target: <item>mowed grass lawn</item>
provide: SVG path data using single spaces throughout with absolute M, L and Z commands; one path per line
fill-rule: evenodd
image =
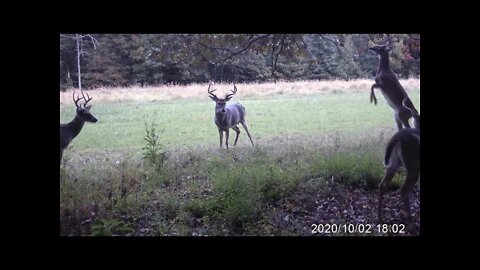
M 87 123 L 78 137 L 74 139 L 70 146 L 79 151 L 116 150 L 139 150 L 144 146 L 145 126 L 146 121 L 150 126 L 152 121 L 156 122 L 158 131 L 164 131 L 160 135 L 160 142 L 170 149 L 180 147 L 200 145 L 209 146 L 218 146 L 219 138 L 217 129 L 213 121 L 215 103 L 205 95 L 205 99 L 180 99 L 165 101 L 134 102 L 128 101 L 98 103 L 93 98 L 91 112 L 99 119 L 96 124 Z M 296 134 L 313 135 L 336 131 L 350 133 L 358 132 L 363 133 L 375 128 L 391 128 L 393 134 L 395 130 L 393 112 L 379 92 L 377 94 L 379 102 L 376 106 L 370 103 L 368 92 L 334 93 L 328 94 L 309 95 L 303 96 L 278 94 L 273 96 L 234 98 L 229 102 L 240 102 L 246 108 L 247 122 L 255 144 L 271 143 L 271 138 Z M 60 123 L 66 123 L 73 119 L 76 107 L 72 105 L 60 105 Z M 409 96 L 420 112 L 420 91 L 410 91 Z M 242 127 L 238 146 L 250 144 Z M 235 133 L 232 129 L 229 143 L 233 144 Z M 95 91 L 90 91 L 90 95 L 95 97 Z

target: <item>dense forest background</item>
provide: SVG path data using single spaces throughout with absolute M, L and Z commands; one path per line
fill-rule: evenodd
M 219 82 L 263 82 L 281 80 L 313 80 L 374 78 L 378 63 L 378 55 L 368 51 L 369 46 L 385 44 L 387 36 L 393 47 L 390 57 L 391 68 L 401 78 L 420 77 L 420 35 L 416 34 L 235 34 L 60 34 L 60 91 L 78 86 L 78 69 L 80 65 L 82 87 L 89 88 L 116 86 L 175 84 L 204 83 L 211 80 Z

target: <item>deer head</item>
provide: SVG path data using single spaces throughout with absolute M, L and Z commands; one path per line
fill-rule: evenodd
M 73 100 L 76 106 L 76 111 L 77 115 L 83 119 L 84 121 L 89 122 L 95 123 L 98 121 L 97 120 L 90 112 L 92 105 L 87 106 L 88 102 L 89 102 L 94 98 L 89 97 L 88 92 L 87 95 L 88 99 L 86 99 L 82 89 L 81 91 L 82 95 L 82 97 L 81 98 L 78 94 L 76 99 L 75 96 L 75 91 L 73 94 Z M 85 99 L 84 100 L 83 104 L 78 105 L 78 103 L 81 99 Z
M 222 116 L 225 114 L 225 110 L 226 102 L 230 100 L 236 93 L 237 92 L 237 88 L 234 84 L 234 90 L 231 90 L 232 93 L 231 94 L 227 94 L 224 99 L 221 99 L 216 96 L 216 95 L 212 93 L 218 89 L 210 90 L 212 84 L 210 81 L 208 90 L 209 96 L 212 100 L 216 102 L 216 106 L 215 110 L 216 114 Z
M 76 115 L 73 120 L 68 123 L 64 124 L 60 123 L 60 165 L 62 158 L 63 152 L 66 148 L 71 142 L 81 131 L 83 127 L 85 122 L 97 123 L 97 119 L 90 113 L 91 105 L 87 106 L 88 102 L 93 99 L 87 95 L 87 99 L 84 94 L 81 90 L 82 96 L 81 98 L 78 94 L 75 98 L 75 91 L 73 94 L 73 100 L 76 106 Z M 79 102 L 82 98 L 85 101 L 79 105 Z
M 388 53 L 393 49 L 392 40 L 392 39 L 388 34 L 383 36 L 384 44 L 371 47 L 368 49 L 380 55 L 388 56 Z

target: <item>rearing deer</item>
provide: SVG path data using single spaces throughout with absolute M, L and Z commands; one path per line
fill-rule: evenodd
M 380 223 L 382 220 L 382 201 L 383 193 L 399 168 L 403 166 L 406 170 L 406 178 L 401 190 L 401 197 L 403 201 L 404 209 L 407 216 L 409 225 L 412 226 L 412 220 L 409 202 L 409 195 L 420 176 L 420 116 L 415 108 L 409 106 L 406 98 L 401 102 L 405 109 L 409 110 L 414 118 L 415 128 L 406 128 L 399 131 L 391 138 L 387 145 L 385 154 L 384 163 L 386 168 L 385 175 L 379 186 L 378 217 Z
M 82 90 L 82 97 L 77 96 L 75 99 L 75 91 L 73 94 L 73 100 L 76 106 L 76 115 L 72 121 L 66 124 L 60 124 L 60 165 L 62 158 L 64 149 L 68 146 L 73 139 L 79 134 L 83 127 L 85 122 L 90 122 L 94 123 L 98 121 L 90 112 L 92 105 L 86 106 L 89 101 L 93 99 L 87 95 L 88 100 L 84 95 Z M 84 99 L 83 107 L 77 103 L 80 99 Z
M 233 129 L 236 133 L 236 137 L 234 145 L 236 145 L 240 132 L 238 125 L 240 123 L 246 131 L 249 138 L 253 147 L 254 145 L 250 133 L 249 133 L 245 119 L 246 114 L 245 109 L 241 104 L 237 103 L 227 103 L 238 90 L 234 84 L 234 90 L 231 90 L 232 94 L 227 94 L 225 98 L 223 99 L 218 98 L 213 92 L 217 90 L 210 90 L 212 83 L 209 83 L 208 92 L 211 99 L 216 102 L 215 112 L 215 116 L 214 121 L 218 128 L 220 139 L 220 148 L 222 148 L 223 132 L 227 133 L 226 134 L 226 140 L 225 144 L 227 149 L 229 148 L 228 142 L 229 136 L 229 128 Z
M 412 116 L 411 111 L 402 106 L 402 102 L 407 98 L 406 102 L 409 107 L 414 109 L 413 103 L 412 103 L 403 87 L 401 85 L 395 73 L 391 69 L 389 65 L 389 53 L 392 49 L 391 44 L 391 39 L 387 37 L 388 44 L 372 47 L 368 49 L 379 55 L 380 59 L 379 60 L 378 70 L 376 74 L 375 82 L 371 87 L 370 102 L 374 102 L 375 106 L 377 102 L 374 91 L 374 88 L 380 88 L 382 93 L 390 107 L 394 110 L 394 117 L 399 131 L 404 127 L 411 128 L 408 121 Z

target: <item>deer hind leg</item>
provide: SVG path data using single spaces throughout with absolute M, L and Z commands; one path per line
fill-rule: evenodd
M 225 142 L 227 150 L 228 150 L 229 146 L 228 139 L 229 141 L 229 129 L 227 128 L 225 132 L 226 136 L 226 142 Z
M 387 188 L 389 183 L 390 183 L 394 176 L 396 172 L 396 169 L 387 168 L 386 172 L 384 177 L 379 185 L 378 202 L 378 222 L 381 223 L 383 219 L 382 217 L 383 199 L 383 194 Z
M 237 143 L 237 142 L 240 132 L 240 128 L 239 130 L 238 126 L 235 126 L 231 128 L 236 132 L 236 136 L 234 144 L 235 146 Z
M 406 169 L 407 173 L 404 185 L 402 187 L 401 192 L 401 196 L 403 203 L 405 213 L 407 217 L 407 225 L 409 229 L 413 229 L 413 217 L 411 216 L 411 212 L 410 208 L 409 199 L 410 194 L 419 178 L 420 173 L 420 169 L 419 166 L 415 166 L 411 165 L 413 166 L 408 166 Z
M 245 130 L 250 140 L 253 147 L 254 147 L 254 144 L 250 134 L 246 123 L 245 120 L 240 122 L 243 127 Z
M 398 149 L 394 149 L 391 156 L 388 167 L 386 169 L 384 178 L 382 180 L 379 185 L 378 202 L 378 222 L 381 223 L 383 219 L 382 218 L 383 198 L 383 194 L 392 180 L 395 174 L 398 170 L 400 166 L 400 161 L 397 155 L 397 153 Z

